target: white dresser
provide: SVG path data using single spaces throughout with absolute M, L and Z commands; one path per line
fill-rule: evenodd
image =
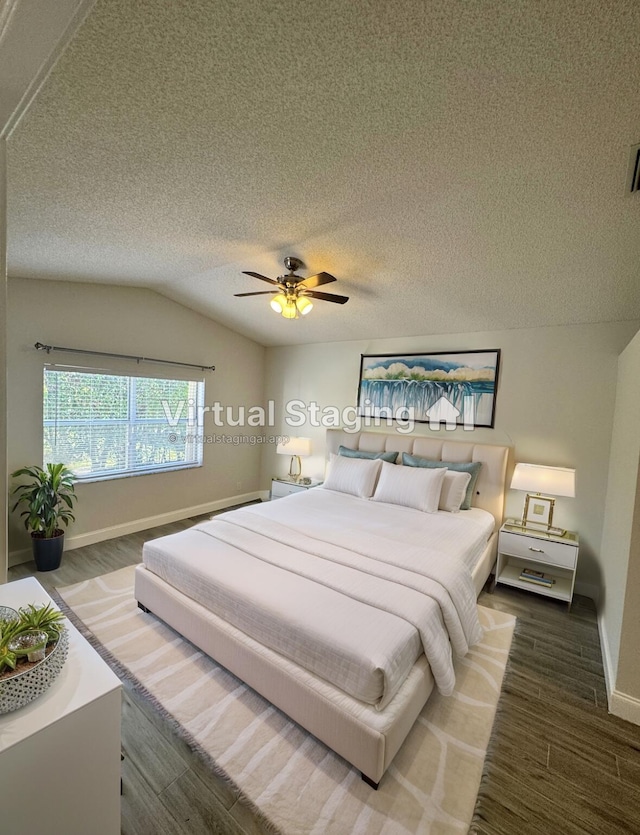
M 0 783 L 2 798 L 0 829 L 3 835 L 33 835 L 40 832 L 50 835 L 118 835 L 120 831 L 120 720 L 121 714 L 120 681 L 90 645 L 70 623 L 66 622 L 69 633 L 69 654 L 62 671 L 47 692 L 19 710 L 0 716 Z M 29 603 L 49 603 L 50 598 L 35 578 L 26 578 L 0 586 L 0 604 L 18 608 Z

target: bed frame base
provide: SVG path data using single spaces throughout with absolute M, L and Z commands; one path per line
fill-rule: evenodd
M 361 779 L 369 786 L 373 789 L 377 791 L 379 787 L 380 781 L 376 782 L 371 778 L 367 776 L 364 772 L 361 772 Z M 148 608 L 138 601 L 137 604 L 139 609 L 141 609 L 145 613 L 153 615 L 153 612 Z
M 355 699 L 254 641 L 166 583 L 141 564 L 136 567 L 134 596 L 140 608 L 163 621 L 255 690 L 300 725 L 353 765 L 373 788 L 377 785 L 412 727 L 433 689 L 434 680 L 425 657 L 421 656 L 391 703 L 395 709 L 380 711 Z
M 369 786 L 372 788 L 377 791 L 379 786 L 379 782 L 376 782 L 363 773 L 361 771 L 361 777 L 364 782 Z
M 435 684 L 426 660 L 422 655 L 395 698 L 399 706 L 391 722 L 382 721 L 386 711 L 378 712 L 349 697 L 257 643 L 166 583 L 142 565 L 136 567 L 134 595 L 139 609 L 162 620 L 251 687 L 295 721 L 343 757 L 360 771 L 366 784 L 377 790 L 380 781 L 430 695 Z M 477 594 L 482 589 L 495 562 L 497 537 L 494 532 L 472 574 Z

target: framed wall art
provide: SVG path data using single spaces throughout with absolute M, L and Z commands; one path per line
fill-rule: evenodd
M 416 421 L 439 427 L 443 422 L 448 429 L 460 425 L 470 429 L 477 427 L 494 427 L 497 386 L 500 360 L 500 349 L 453 352 L 361 355 L 361 361 L 358 394 L 358 414 L 367 417 L 406 419 L 409 415 Z

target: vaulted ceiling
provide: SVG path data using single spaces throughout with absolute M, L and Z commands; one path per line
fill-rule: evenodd
M 625 194 L 630 146 L 640 142 L 640 4 L 635 0 L 484 0 L 324 0 L 99 0 L 13 135 L 9 147 L 9 275 L 149 287 L 267 345 L 507 328 L 640 318 L 640 195 Z M 241 270 L 280 276 L 286 255 L 301 257 L 309 274 L 325 270 L 340 280 L 324 289 L 351 297 L 345 306 L 317 302 L 310 316 L 290 322 L 270 311 L 267 296 L 238 299 L 232 294 L 269 289 Z

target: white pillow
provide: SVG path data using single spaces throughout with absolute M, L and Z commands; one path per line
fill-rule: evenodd
M 323 484 L 324 488 L 354 495 L 363 498 L 370 498 L 373 493 L 382 461 L 378 459 L 368 459 L 350 458 L 331 454 L 328 471 Z
M 439 501 L 439 510 L 447 511 L 455 513 L 459 512 L 462 503 L 466 495 L 467 488 L 471 478 L 471 474 L 469 473 L 446 470 Z
M 379 480 L 373 500 L 414 508 L 421 511 L 432 513 L 437 511 L 441 491 L 446 468 L 438 468 L 430 469 L 399 466 L 382 462 Z

